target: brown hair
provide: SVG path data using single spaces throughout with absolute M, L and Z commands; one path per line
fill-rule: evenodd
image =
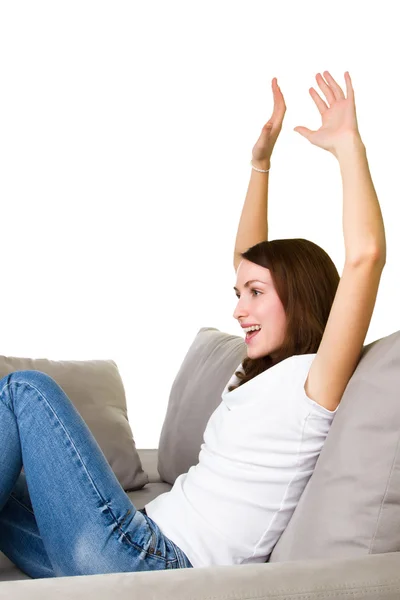
M 274 365 L 293 355 L 317 353 L 336 293 L 340 278 L 334 263 L 329 256 L 320 246 L 306 239 L 295 238 L 293 239 L 280 239 L 260 242 L 239 255 L 248 261 L 269 269 L 274 286 L 286 313 L 287 326 L 283 343 L 274 359 L 269 355 L 254 359 L 247 357 L 242 362 L 243 373 L 239 371 L 234 372 L 240 383 L 228 387 L 229 392 L 243 384 Z

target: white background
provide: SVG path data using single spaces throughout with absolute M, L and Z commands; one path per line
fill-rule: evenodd
M 337 160 L 292 130 L 299 124 L 317 130 L 322 119 L 307 89 L 318 88 L 314 75 L 328 69 L 345 91 L 344 71 L 349 70 L 353 82 L 359 126 L 385 223 L 388 255 L 366 344 L 400 329 L 399 237 L 399 89 L 398 68 L 399 45 L 394 3 L 341 2 L 202 1 L 138 2 L 128 1 L 38 1 L 0 2 L 0 96 L 1 308 L 0 355 L 61 360 L 113 359 L 117 363 L 126 391 L 128 412 L 137 448 L 157 448 L 172 383 L 199 328 L 209 326 L 243 337 L 242 331 L 232 315 L 236 305 L 233 255 L 235 238 L 249 179 L 251 150 L 273 109 L 271 79 L 277 77 L 288 107 L 283 127 L 272 157 L 269 192 L 269 239 L 304 237 L 324 247 L 341 273 L 343 268 L 342 185 Z

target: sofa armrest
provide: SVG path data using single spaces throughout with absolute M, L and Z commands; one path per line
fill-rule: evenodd
M 267 599 L 282 600 L 317 600 L 356 599 L 371 600 L 375 599 L 396 600 L 400 597 L 400 552 L 346 559 L 295 561 L 291 562 L 212 567 L 82 576 L 4 582 L 0 584 L 0 599 L 27 600 L 48 600 L 70 598 L 77 600 L 109 600 L 130 600 L 135 597 L 144 600 L 204 600 L 208 599 L 261 600 Z

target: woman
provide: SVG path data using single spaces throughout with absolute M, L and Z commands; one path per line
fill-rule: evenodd
M 259 332 L 246 336 L 248 355 L 225 388 L 221 403 L 207 424 L 198 464 L 177 479 L 171 491 L 157 497 L 140 512 L 132 505 L 82 418 L 59 386 L 48 375 L 35 371 L 17 371 L 0 380 L 0 549 L 32 578 L 168 569 L 265 561 L 287 524 L 310 477 L 345 388 L 359 360 L 373 310 L 387 249 L 381 213 L 369 172 L 365 149 L 358 131 L 353 90 L 349 74 L 345 73 L 347 97 L 327 71 L 325 81 L 319 73 L 316 79 L 330 106 L 311 88 L 310 92 L 322 117 L 322 128 L 314 132 L 300 126 L 294 129 L 312 143 L 332 153 L 339 162 L 343 183 L 343 215 L 346 261 L 341 279 L 328 255 L 316 245 L 304 239 L 267 241 L 267 192 L 271 153 L 280 131 L 286 109 L 282 93 L 273 79 L 274 112 L 253 149 L 253 168 L 235 246 L 234 263 L 237 274 L 236 290 L 239 300 L 234 315 L 243 327 L 255 325 Z

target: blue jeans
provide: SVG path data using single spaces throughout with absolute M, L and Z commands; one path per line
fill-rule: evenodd
M 180 548 L 163 535 L 156 523 L 141 510 L 136 509 L 119 482 L 87 425 L 60 386 L 48 375 L 38 371 L 26 370 L 12 373 L 0 379 L 0 550 L 25 573 L 33 578 L 41 578 L 184 568 L 191 568 L 192 564 Z

